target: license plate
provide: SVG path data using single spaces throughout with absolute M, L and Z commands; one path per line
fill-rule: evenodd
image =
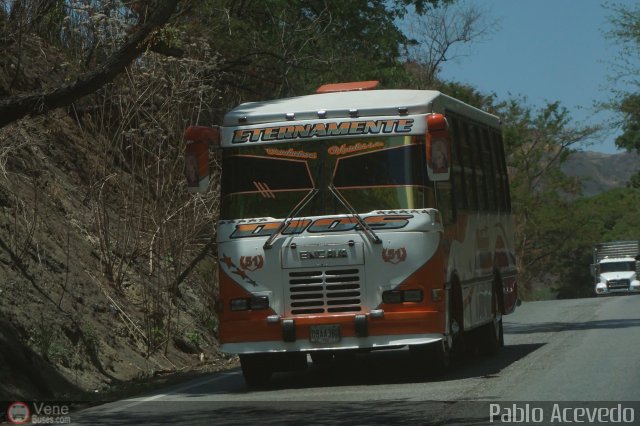
M 341 341 L 340 329 L 340 325 L 334 324 L 336 325 L 320 325 L 310 326 L 310 343 L 335 343 Z

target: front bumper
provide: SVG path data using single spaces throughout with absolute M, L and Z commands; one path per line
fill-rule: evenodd
M 221 325 L 221 351 L 230 354 L 242 354 L 272 352 L 308 352 L 326 350 L 361 349 L 375 349 L 432 343 L 443 339 L 446 333 L 444 313 L 436 311 L 418 311 L 414 312 L 385 312 L 383 317 L 373 317 L 369 315 L 349 315 L 287 318 L 274 323 L 256 319 L 230 322 Z M 316 343 L 310 341 L 310 328 L 316 325 L 340 325 L 340 341 L 327 343 Z
M 610 287 L 605 284 L 601 283 L 595 286 L 595 291 L 596 295 L 601 295 L 623 293 L 640 293 L 640 284 L 636 281 L 631 283 L 628 287 Z
M 419 335 L 400 335 L 372 336 L 364 338 L 350 337 L 342 338 L 340 342 L 320 345 L 312 343 L 308 340 L 298 340 L 294 342 L 272 341 L 259 342 L 229 343 L 221 345 L 221 352 L 229 354 L 272 353 L 285 352 L 308 352 L 330 350 L 369 349 L 371 350 L 431 343 L 442 340 L 445 336 L 442 334 L 423 334 Z

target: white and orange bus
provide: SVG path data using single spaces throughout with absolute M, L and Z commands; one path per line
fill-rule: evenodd
M 223 353 L 239 354 L 245 381 L 251 385 L 265 383 L 275 371 L 307 366 L 307 354 L 314 363 L 330 362 L 337 354 L 409 346 L 420 367 L 440 369 L 448 367 L 451 353 L 467 335 L 489 353 L 503 344 L 502 315 L 512 312 L 517 302 L 514 248 L 510 210 L 509 186 L 499 118 L 436 91 L 420 90 L 376 90 L 377 81 L 325 85 L 314 95 L 243 104 L 226 114 L 223 125 L 215 128 L 191 127 L 185 132 L 188 179 L 192 191 L 207 190 L 207 144 L 215 143 L 222 149 L 221 208 L 217 229 L 219 269 L 219 336 Z

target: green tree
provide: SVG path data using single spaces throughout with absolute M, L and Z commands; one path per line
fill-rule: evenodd
M 588 265 L 592 263 L 592 250 L 594 245 L 600 242 L 622 240 L 640 240 L 640 217 L 637 213 L 637 209 L 640 204 L 640 189 L 618 188 L 591 197 L 578 199 L 573 203 L 572 210 L 574 217 L 574 222 L 581 225 L 576 233 L 566 242 L 563 255 L 559 258 L 560 272 L 559 278 L 561 297 L 589 296 L 593 294 L 593 280 Z
M 498 104 L 495 93 L 489 94 L 482 93 L 475 88 L 467 84 L 453 81 L 444 81 L 436 79 L 433 84 L 433 89 L 438 90 L 446 94 L 484 111 L 498 115 L 504 111 L 498 109 L 503 107 Z
M 605 35 L 622 47 L 622 54 L 614 62 L 615 75 L 613 75 L 613 81 L 625 89 L 613 88 L 614 95 L 606 106 L 621 114 L 621 119 L 619 123 L 622 133 L 615 141 L 617 146 L 630 152 L 635 151 L 640 153 L 640 81 L 638 77 L 640 70 L 640 4 L 617 3 L 610 6 L 612 13 L 610 19 L 613 29 Z M 640 171 L 631 178 L 629 185 L 637 187 L 640 183 Z
M 538 109 L 527 106 L 526 100 L 516 99 L 503 103 L 499 108 L 504 121 L 504 137 L 510 181 L 513 213 L 516 237 L 516 250 L 520 281 L 524 286 L 524 297 L 536 297 L 541 288 L 553 286 L 562 270 L 564 257 L 570 248 L 572 238 L 579 233 L 581 224 L 574 220 L 574 209 L 571 199 L 580 193 L 579 181 L 563 174 L 560 167 L 571 151 L 594 135 L 598 129 L 594 127 L 581 127 L 571 124 L 569 112 L 557 102 L 550 103 Z
M 356 0 L 346 1 L 300 0 L 240 1 L 232 0 L 203 0 L 190 2 L 190 13 L 184 13 L 180 28 L 188 33 L 192 39 L 196 35 L 205 38 L 217 51 L 221 59 L 221 84 L 227 88 L 224 98 L 225 107 L 242 101 L 269 99 L 310 93 L 321 84 L 341 81 L 380 80 L 386 87 L 407 86 L 408 77 L 399 59 L 402 47 L 409 41 L 399 26 L 399 18 L 406 14 L 406 6 L 413 5 L 419 13 L 454 0 Z
M 617 106 L 618 110 L 623 114 L 622 129 L 623 133 L 616 138 L 616 145 L 620 148 L 626 149 L 628 151 L 635 151 L 640 153 L 640 94 L 627 94 Z

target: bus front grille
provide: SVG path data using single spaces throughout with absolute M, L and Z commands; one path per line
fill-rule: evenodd
M 319 268 L 314 270 L 309 270 L 289 272 L 289 286 L 288 293 L 290 314 L 296 315 L 328 313 L 359 312 L 362 304 L 361 293 L 362 289 L 359 269 L 350 268 L 323 270 Z
M 627 289 L 629 288 L 630 280 L 626 279 L 619 279 L 617 280 L 612 280 L 608 281 L 608 288 L 611 289 Z

